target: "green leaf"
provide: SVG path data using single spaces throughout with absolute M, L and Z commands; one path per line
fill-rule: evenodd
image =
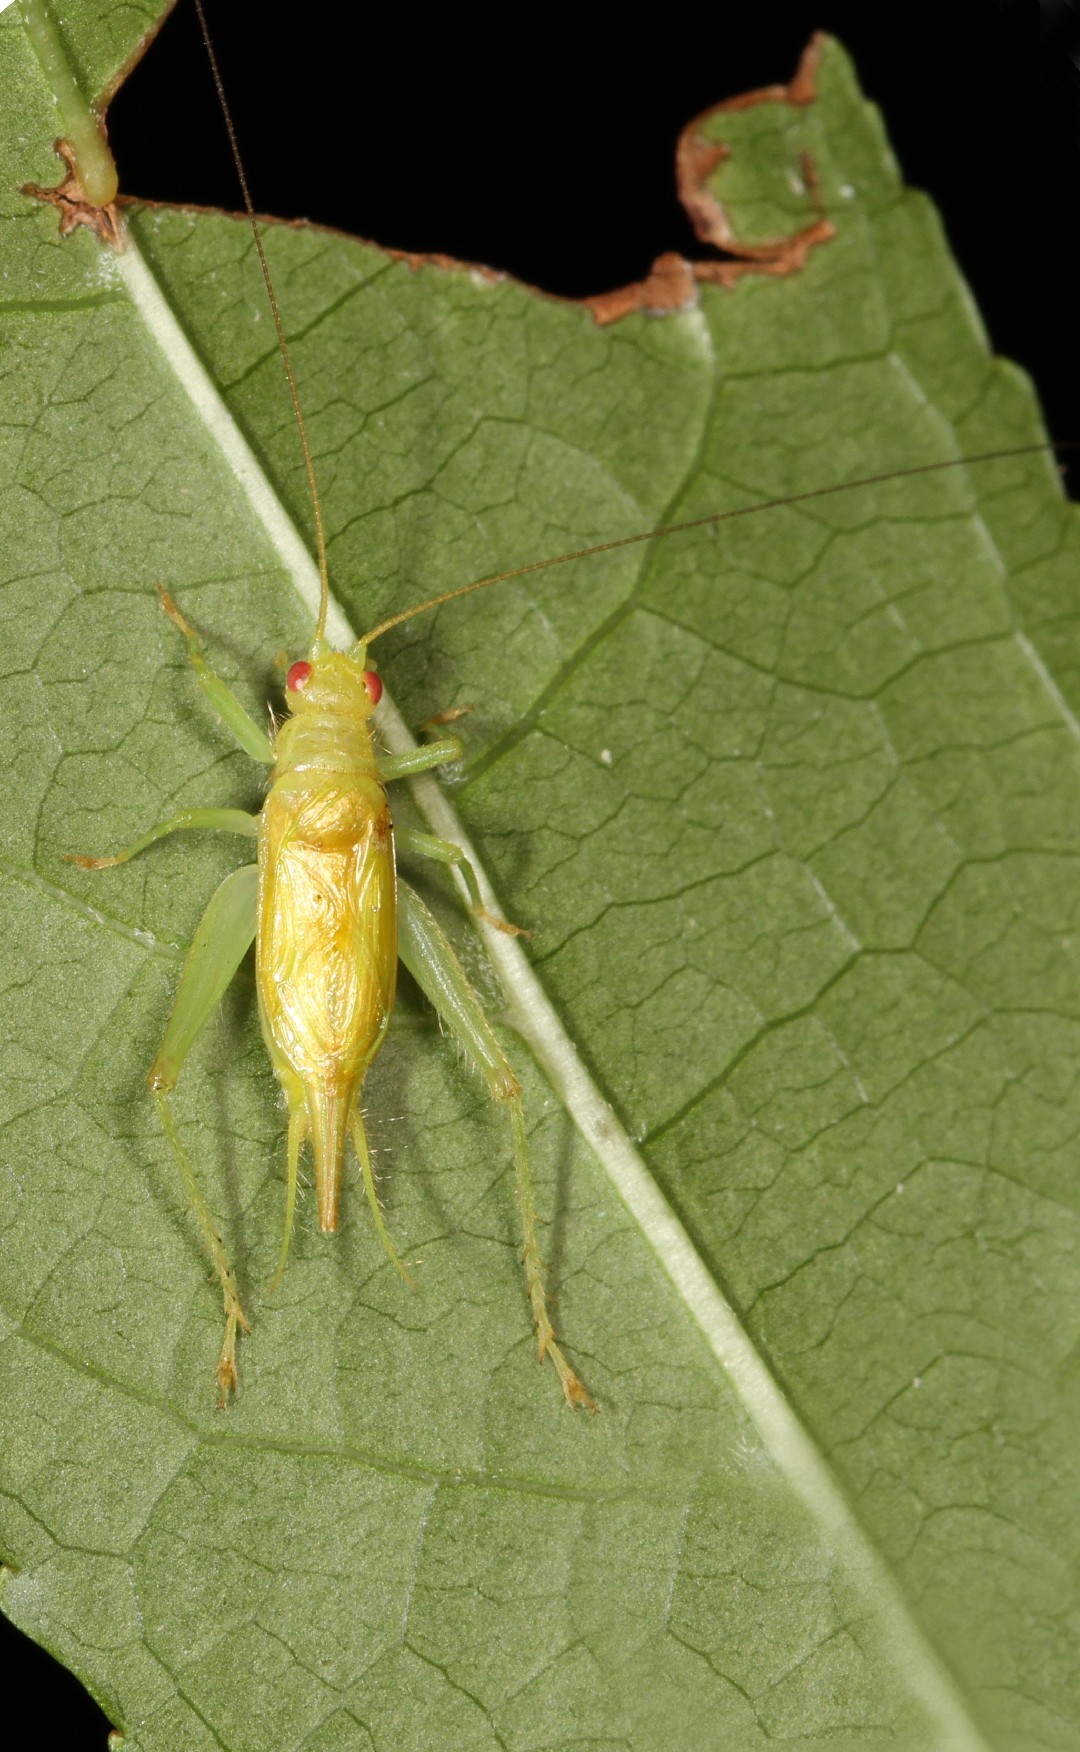
M 1077 530 L 1046 455 L 903 480 L 542 573 L 415 621 L 387 639 L 379 660 L 407 723 L 471 702 L 464 773 L 419 806 L 467 832 L 507 914 L 537 932 L 526 953 L 494 941 L 506 995 L 447 893 L 441 904 L 484 995 L 529 1041 L 506 1038 L 522 1071 L 560 1328 L 603 1412 L 574 1417 L 535 1356 L 517 1259 L 508 1129 L 408 990 L 366 1093 L 390 1226 L 417 1269 L 414 1295 L 395 1278 L 353 1187 L 337 1239 L 318 1236 L 306 1201 L 283 1288 L 268 1298 L 283 1203 L 282 1116 L 243 975 L 194 1056 L 177 1107 L 255 1317 L 233 1408 L 213 1410 L 220 1309 L 143 1087 L 188 940 L 235 846 L 176 838 L 116 872 L 79 873 L 61 854 L 110 849 L 178 807 L 258 805 L 260 778 L 211 721 L 152 590 L 160 578 L 205 631 L 212 660 L 255 713 L 280 684 L 273 656 L 310 638 L 310 570 L 286 521 L 311 522 L 271 332 L 244 227 L 214 215 L 144 211 L 121 258 L 13 190 L 51 174 L 54 111 L 14 7 L 0 18 L 4 135 L 5 810 L 0 1523 L 4 1610 L 79 1673 L 138 1752 L 529 1748 L 1065 1748 L 1077 1746 L 1078 1190 L 1074 1166 L 1080 1043 Z M 827 47 L 812 105 L 764 105 L 714 118 L 737 227 L 754 236 L 808 222 L 788 172 L 810 150 L 837 235 L 793 275 L 702 289 L 686 310 L 614 322 L 471 272 L 410 266 L 335 235 L 284 225 L 267 236 L 325 497 L 335 589 L 354 628 L 439 589 L 517 563 L 744 502 L 1040 437 L 1029 385 L 988 351 L 926 201 L 905 191 L 839 49 Z M 84 0 L 69 47 L 85 91 L 107 86 L 147 19 Z

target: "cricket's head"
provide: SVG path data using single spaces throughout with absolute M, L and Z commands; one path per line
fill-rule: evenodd
M 349 654 L 326 649 L 317 641 L 308 658 L 294 662 L 287 673 L 285 696 L 287 706 L 294 717 L 309 711 L 340 713 L 367 718 L 373 712 L 382 694 L 382 682 L 375 670 L 368 666 L 366 647 L 361 643 Z

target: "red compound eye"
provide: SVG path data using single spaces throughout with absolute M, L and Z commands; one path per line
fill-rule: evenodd
M 312 673 L 312 667 L 309 662 L 301 660 L 294 663 L 290 668 L 287 675 L 287 689 L 291 691 L 299 691 L 306 685 Z
M 383 692 L 383 683 L 376 672 L 366 671 L 362 673 L 364 685 L 373 706 L 378 704 Z

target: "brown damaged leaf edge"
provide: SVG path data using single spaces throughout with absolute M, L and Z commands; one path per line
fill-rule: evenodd
M 648 276 L 639 282 L 582 300 L 600 324 L 609 324 L 637 311 L 661 314 L 693 307 L 701 283 L 730 288 L 748 273 L 780 277 L 800 272 L 811 250 L 835 237 L 835 228 L 821 210 L 814 221 L 796 233 L 754 245 L 739 243 L 723 206 L 707 186 L 712 173 L 732 154 L 727 144 L 709 142 L 702 137 L 702 125 L 712 117 L 772 102 L 805 108 L 817 100 L 817 77 L 824 41 L 823 33 L 815 33 L 804 51 L 795 74 L 788 85 L 772 85 L 722 101 L 697 115 L 682 131 L 675 153 L 678 195 L 701 242 L 723 251 L 729 259 L 690 261 L 672 252 L 657 257 Z M 807 155 L 800 166 L 809 198 L 817 204 L 816 175 Z
M 48 188 L 32 183 L 23 185 L 21 191 L 24 195 L 56 207 L 59 214 L 60 236 L 69 236 L 78 226 L 85 226 L 96 232 L 101 240 L 115 249 L 122 248 L 116 201 L 102 208 L 88 202 L 77 171 L 74 151 L 66 139 L 56 139 L 53 149 L 67 167 L 67 173 L 59 184 Z
M 601 326 L 612 323 L 638 311 L 658 315 L 693 308 L 701 283 L 730 288 L 748 274 L 782 277 L 801 271 L 811 250 L 835 237 L 835 227 L 820 209 L 813 163 L 806 154 L 800 168 L 809 199 L 819 207 L 818 216 L 799 232 L 755 245 L 740 244 L 722 205 L 706 186 L 717 166 L 732 155 L 729 146 L 704 141 L 699 131 L 708 118 L 770 102 L 805 108 L 817 100 L 817 76 L 825 39 L 820 31 L 812 37 L 789 84 L 764 87 L 723 101 L 698 114 L 681 132 L 676 150 L 676 177 L 679 197 L 701 242 L 724 252 L 728 259 L 691 261 L 671 251 L 658 256 L 644 280 L 578 300 L 563 299 L 532 286 L 527 289 L 554 302 L 583 304 Z M 410 268 L 436 267 L 446 271 L 469 271 L 495 283 L 510 277 L 483 265 L 463 263 L 442 254 L 420 254 L 381 247 L 390 258 L 407 263 Z
M 787 85 L 771 85 L 727 99 L 698 114 L 681 132 L 675 153 L 678 194 L 700 240 L 727 258 L 691 261 L 671 251 L 658 256 L 642 281 L 579 299 L 567 299 L 526 284 L 526 289 L 543 299 L 586 307 L 599 325 L 608 325 L 638 311 L 660 315 L 694 307 L 702 283 L 730 288 L 748 274 L 782 277 L 801 271 L 811 250 L 835 237 L 835 228 L 820 209 L 815 220 L 795 233 L 753 245 L 739 243 L 722 204 L 707 187 L 709 177 L 732 153 L 727 144 L 704 141 L 699 130 L 709 118 L 770 102 L 805 108 L 817 100 L 817 73 L 825 39 L 816 32 L 804 51 L 795 74 Z M 122 247 L 118 208 L 168 208 L 173 205 L 121 194 L 110 208 L 98 209 L 87 203 L 67 142 L 60 140 L 54 146 L 67 167 L 67 176 L 53 189 L 29 183 L 21 192 L 57 207 L 64 237 L 83 224 L 116 249 Z M 512 277 L 483 264 L 464 262 L 442 253 L 412 252 L 375 244 L 389 259 L 405 263 L 413 272 L 426 267 L 450 273 L 467 272 L 495 285 Z M 112 96 L 157 34 L 156 28 L 144 37 L 104 97 Z M 260 214 L 260 223 L 332 232 L 333 227 L 313 226 L 304 219 L 284 221 Z M 805 156 L 801 168 L 809 199 L 818 204 L 813 164 Z M 181 211 L 219 211 L 185 203 Z

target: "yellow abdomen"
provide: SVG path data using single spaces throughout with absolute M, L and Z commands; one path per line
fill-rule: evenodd
M 262 1023 L 273 1062 L 292 1108 L 302 1101 L 314 1150 L 320 1227 L 335 1229 L 344 1142 L 365 1071 L 383 1042 L 393 1003 L 397 965 L 396 888 L 392 835 L 386 795 L 374 774 L 291 771 L 275 779 L 262 811 L 259 848 L 260 882 L 257 936 L 257 980 Z

